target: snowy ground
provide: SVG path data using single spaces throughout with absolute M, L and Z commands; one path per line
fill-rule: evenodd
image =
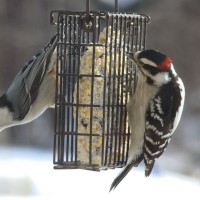
M 0 147 L 0 200 L 12 199 L 16 200 L 21 199 L 34 199 L 32 200 L 45 199 L 85 199 L 89 200 L 104 199 L 115 200 L 128 198 L 131 199 L 144 199 L 146 198 L 154 200 L 160 199 L 164 200 L 167 199 L 187 199 L 193 197 L 193 199 L 199 199 L 200 183 L 196 180 L 176 174 L 167 173 L 163 174 L 157 173 L 149 178 L 144 178 L 142 168 L 132 170 L 130 173 L 114 191 L 109 192 L 110 185 L 115 176 L 119 173 L 120 169 L 97 172 L 78 170 L 54 170 L 52 162 L 52 152 L 45 151 L 27 148 L 11 147 L 4 147 Z

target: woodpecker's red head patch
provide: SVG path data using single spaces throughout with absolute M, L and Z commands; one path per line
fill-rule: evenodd
M 160 69 L 165 70 L 167 70 L 170 66 L 172 62 L 170 58 L 168 57 L 166 57 L 162 63 L 158 65 Z

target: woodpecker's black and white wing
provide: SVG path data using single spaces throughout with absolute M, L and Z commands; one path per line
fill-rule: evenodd
M 145 176 L 149 176 L 153 168 L 156 157 L 157 159 L 161 155 L 167 146 L 169 142 L 171 137 L 177 126 L 181 116 L 183 108 L 184 98 L 184 87 L 181 80 L 177 76 L 175 80 L 170 82 L 162 86 L 159 90 L 154 99 L 151 100 L 146 113 L 146 129 L 144 139 L 143 153 L 145 166 Z
M 42 49 L 27 63 L 25 65 L 19 72 L 14 79 L 7 91 L 2 98 L 3 98 L 5 104 L 10 110 L 13 114 L 15 120 L 23 120 L 36 98 L 42 81 L 46 72 L 47 72 L 49 63 L 52 55 L 55 49 L 57 42 L 57 35 L 54 35 L 44 49 Z

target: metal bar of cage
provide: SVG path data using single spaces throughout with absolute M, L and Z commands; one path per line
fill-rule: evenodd
M 57 52 L 56 85 L 55 114 L 55 129 L 53 155 L 54 169 L 76 169 L 74 168 L 93 170 L 99 171 L 99 170 L 119 167 L 123 167 L 127 163 L 130 135 L 130 129 L 127 123 L 127 113 L 126 106 L 130 93 L 124 90 L 130 84 L 135 85 L 136 79 L 134 65 L 126 57 L 126 52 L 132 52 L 145 49 L 146 39 L 146 26 L 149 21 L 148 17 L 143 15 L 100 12 L 94 12 L 89 9 L 85 12 L 52 11 L 50 19 L 52 24 L 57 26 L 58 39 Z M 84 86 L 87 92 L 89 101 L 83 101 L 81 97 L 85 97 L 82 93 Z M 82 113 L 86 113 L 84 118 Z M 97 69 L 100 65 L 101 70 Z M 99 52 L 102 53 L 99 57 Z

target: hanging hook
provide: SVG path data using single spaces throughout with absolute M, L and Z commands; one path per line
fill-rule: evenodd
M 115 12 L 118 13 L 119 11 L 119 5 L 118 0 L 115 0 Z
M 88 21 L 89 23 L 90 17 L 90 0 L 86 0 L 86 21 Z
M 94 17 L 90 12 L 90 0 L 86 0 L 86 12 L 82 14 L 81 15 L 80 20 L 80 24 L 82 29 L 87 32 L 92 32 L 94 28 Z

